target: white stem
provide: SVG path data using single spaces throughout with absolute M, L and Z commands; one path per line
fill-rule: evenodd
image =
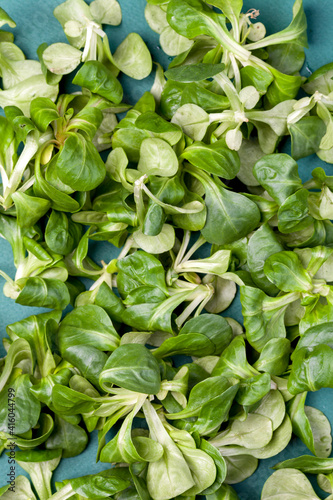
M 207 292 L 205 291 L 203 292 L 202 292 L 195 298 L 192 301 L 184 310 L 180 316 L 176 319 L 176 323 L 179 329 L 182 325 L 191 314 L 206 297 L 207 296 Z
M 234 74 L 234 79 L 235 85 L 237 92 L 240 92 L 241 88 L 241 80 L 239 68 L 235 58 L 233 54 L 230 54 L 230 58 Z
M 195 313 L 195 317 L 200 315 L 202 311 L 206 305 L 211 299 L 214 293 L 214 288 L 211 286 L 213 285 L 207 285 L 210 289 L 210 290 L 206 297 L 202 302 Z
M 122 250 L 117 258 L 117 260 L 123 259 L 127 255 L 133 244 L 134 238 L 133 240 L 133 236 L 130 236 L 126 241 L 126 242 Z
M 181 246 L 175 260 L 174 264 L 174 268 L 176 268 L 182 260 L 185 253 L 190 240 L 190 231 L 186 230 L 182 241 Z
M 27 137 L 25 146 L 13 170 L 9 180 L 7 188 L 4 193 L 5 201 L 16 190 L 22 180 L 23 175 L 26 168 L 28 164 L 33 157 L 36 153 L 38 149 L 38 142 L 36 139 L 36 133 L 30 133 Z M 8 199 L 7 202 L 8 205 Z
M 196 242 L 189 250 L 184 257 L 181 262 L 183 263 L 189 260 L 192 255 L 204 244 L 206 243 L 206 241 L 200 234 L 200 236 Z
M 239 98 L 238 93 L 235 87 L 228 77 L 224 72 L 220 72 L 220 73 L 214 76 L 214 80 L 220 85 L 223 91 L 224 91 L 230 102 L 231 109 L 234 111 L 242 111 L 243 109 L 242 104 Z
M 87 58 L 90 50 L 90 45 L 92 37 L 93 31 L 93 29 L 90 23 L 89 23 L 86 29 L 86 40 L 84 50 L 82 55 L 82 59 L 83 63 Z
M 18 191 L 23 192 L 27 190 L 32 186 L 34 185 L 35 181 L 35 176 L 33 175 L 30 179 L 23 184 L 18 190 Z
M 56 493 L 49 497 L 49 500 L 66 500 L 75 494 L 75 493 L 70 484 L 67 484 L 60 490 Z

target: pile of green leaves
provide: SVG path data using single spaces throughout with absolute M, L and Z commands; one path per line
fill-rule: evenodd
M 307 81 L 299 75 L 307 45 L 306 20 L 301 0 L 295 0 L 292 23 L 279 33 L 268 35 L 255 10 L 242 14 L 242 0 L 204 2 L 200 0 L 149 0 L 144 14 L 151 28 L 159 34 L 162 49 L 174 58 L 166 72 L 158 64 L 153 87 L 132 106 L 124 102 L 120 72 L 140 81 L 152 71 L 152 57 L 140 36 L 131 32 L 112 55 L 102 24 L 117 25 L 122 21 L 118 1 L 95 0 L 88 5 L 82 0 L 68 0 L 53 11 L 70 43 L 42 44 L 38 50 L 39 62 L 26 60 L 8 32 L 0 31 L 0 103 L 5 113 L 0 118 L 0 234 L 12 247 L 16 274 L 12 277 L 0 271 L 5 281 L 4 294 L 22 305 L 51 309 L 8 325 L 0 377 L 0 451 L 17 444 L 16 461 L 29 473 L 33 487 L 25 476 L 17 477 L 15 499 L 193 500 L 202 494 L 208 500 L 238 499 L 233 486 L 254 474 L 260 459 L 274 457 L 288 446 L 293 434 L 299 437 L 313 455 L 282 462 L 263 487 L 262 498 L 317 498 L 303 473 L 317 473 L 319 486 L 333 496 L 331 426 L 323 412 L 306 405 L 306 393 L 333 386 L 333 227 L 333 179 L 321 168 L 314 168 L 311 179 L 303 184 L 295 160 L 313 153 L 329 162 L 332 149 L 331 64 L 318 70 Z M 77 456 L 87 447 L 90 432 L 98 430 L 97 461 L 113 464 L 110 470 L 57 483 L 53 493 L 50 479 L 61 458 Z M 96 263 L 89 254 L 89 245 L 101 241 L 120 249 L 117 258 Z M 239 287 L 244 326 L 226 315 Z M 59 80 L 78 68 L 72 81 L 78 92 L 59 95 Z M 7 420 L 8 393 L 15 394 L 16 428 Z M 293 157 L 278 152 L 279 143 L 290 133 Z M 8 484 L 0 489 L 1 498 L 14 498 Z M 16 25 L 0 8 L 0 24 Z M 310 96 L 296 100 L 301 85 Z

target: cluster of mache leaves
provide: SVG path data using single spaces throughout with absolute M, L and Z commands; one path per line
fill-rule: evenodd
M 332 157 L 332 64 L 319 69 L 307 81 L 299 75 L 307 45 L 306 22 L 301 0 L 295 0 L 292 23 L 280 33 L 268 35 L 255 10 L 241 14 L 242 0 L 213 0 L 208 4 L 200 0 L 149 0 L 144 14 L 151 28 L 159 34 L 162 49 L 174 58 L 166 72 L 158 64 L 154 85 L 132 107 L 124 102 L 119 72 L 140 80 L 151 73 L 153 59 L 140 36 L 132 32 L 112 55 L 103 26 L 121 23 L 121 8 L 116 0 L 95 0 L 88 5 L 82 0 L 68 0 L 54 10 L 70 43 L 42 44 L 38 50 L 39 61 L 27 61 L 8 31 L 0 31 L 1 104 L 5 115 L 0 117 L 0 170 L 2 181 L 0 201 L 0 234 L 12 247 L 16 273 L 13 278 L 0 271 L 5 281 L 4 294 L 21 304 L 51 309 L 8 325 L 0 378 L 0 443 L 2 452 L 17 443 L 16 462 L 29 473 L 34 490 L 26 477 L 18 476 L 14 496 L 7 485 L 0 489 L 3 500 L 73 500 L 109 498 L 115 500 L 193 500 L 202 494 L 208 500 L 237 500 L 233 486 L 254 474 L 259 460 L 275 456 L 286 448 L 294 433 L 313 454 L 282 462 L 263 487 L 262 498 L 318 499 L 304 473 L 318 474 L 318 485 L 333 498 L 333 465 L 330 423 L 321 411 L 306 405 L 307 392 L 333 386 L 333 180 L 321 167 L 314 168 L 311 179 L 303 183 L 298 173 L 297 159 L 313 153 L 329 162 Z M 115 466 L 100 473 L 56 483 L 56 493 L 52 493 L 51 476 L 62 458 L 77 456 L 87 447 L 89 433 L 98 430 L 97 460 Z M 94 263 L 88 252 L 91 241 L 103 241 L 122 250 L 109 262 Z M 230 307 L 239 286 L 244 325 L 220 313 Z M 73 80 L 78 92 L 58 95 L 61 76 L 73 71 L 81 64 Z M 280 140 L 290 133 L 293 157 L 276 152 Z M 15 394 L 15 430 L 8 416 L 8 394 Z M 0 25 L 16 26 L 13 20 L 0 8 Z M 311 97 L 295 100 L 301 85 Z M 93 283 L 88 291 L 80 278 L 89 278 Z M 179 355 L 189 357 L 180 367 Z

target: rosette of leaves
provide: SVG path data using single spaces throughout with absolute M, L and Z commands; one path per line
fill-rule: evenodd
M 17 193 L 14 197 L 16 201 L 16 208 L 17 218 L 5 215 L 0 215 L 0 226 L 1 236 L 9 241 L 12 247 L 16 272 L 14 280 L 1 270 L 0 274 L 5 278 L 4 294 L 16 300 L 18 304 L 44 307 L 55 309 L 64 309 L 82 289 L 83 285 L 76 280 L 67 281 L 68 273 L 63 260 L 63 256 L 51 250 L 44 241 L 41 241 L 40 227 L 34 223 L 49 207 L 49 201 L 22 193 Z M 72 244 L 74 245 L 82 230 L 79 226 L 74 226 L 74 237 Z
M 331 254 L 331 249 L 324 247 L 315 247 L 311 249 L 278 252 L 268 257 L 263 268 L 264 274 L 280 291 L 278 297 L 271 297 L 261 290 L 251 287 L 245 286 L 241 288 L 241 299 L 247 338 L 252 346 L 257 350 L 261 352 L 271 339 L 286 338 L 285 316 L 288 306 L 292 304 L 293 309 L 289 310 L 288 325 L 297 325 L 301 334 L 311 325 L 326 321 L 332 307 L 332 292 L 331 285 L 327 284 L 326 280 L 319 277 L 325 269 L 330 268 Z M 285 273 L 288 268 L 288 279 Z M 298 336 L 297 332 L 294 338 Z
M 142 251 L 138 251 L 117 261 L 117 275 L 116 282 L 118 290 L 126 307 L 122 313 L 122 320 L 128 325 L 145 332 L 161 330 L 172 335 L 176 325 L 180 329 L 188 317 L 196 310 L 197 322 L 199 326 L 199 314 L 215 295 L 222 293 L 220 289 L 215 289 L 211 283 L 206 284 L 197 273 L 201 273 L 238 281 L 237 276 L 227 272 L 229 265 L 230 251 L 222 250 L 203 260 L 187 260 L 170 269 L 168 273 L 171 279 L 170 286 L 166 286 L 166 272 L 161 263 L 157 258 Z M 182 343 L 185 339 L 181 335 L 176 338 L 167 340 L 163 347 L 155 352 L 160 354 L 169 345 L 163 356 L 171 349 L 170 353 L 175 349 L 178 342 Z M 173 311 L 184 302 L 190 302 L 178 317 L 174 324 Z M 216 328 L 222 328 L 226 331 L 230 330 L 225 321 L 221 319 L 221 326 L 216 319 Z M 215 350 L 213 344 L 209 347 L 206 339 L 208 351 L 212 349 L 211 355 Z M 204 324 L 202 324 L 199 331 L 206 335 Z M 185 346 L 178 349 L 184 349 L 190 354 L 191 350 Z M 151 272 L 147 274 L 146 270 L 148 266 Z M 214 315 L 211 322 L 215 321 Z M 200 350 L 198 345 L 196 352 Z M 201 355 L 205 355 L 205 349 Z
M 145 14 L 150 27 L 160 35 L 161 46 L 165 48 L 167 52 L 177 56 L 171 64 L 174 67 L 192 63 L 224 62 L 228 72 L 234 76 L 235 83 L 238 93 L 244 84 L 253 85 L 261 94 L 265 94 L 265 99 L 270 108 L 285 100 L 294 98 L 302 82 L 301 77 L 297 75 L 304 61 L 304 47 L 307 47 L 306 22 L 302 1 L 298 0 L 293 5 L 293 18 L 289 26 L 280 32 L 266 36 L 265 26 L 259 22 L 252 22 L 260 13 L 254 9 L 245 14 L 241 13 L 242 1 L 226 2 L 222 0 L 217 0 L 212 3 L 218 10 L 211 10 L 205 1 L 183 0 L 179 2 L 173 0 L 168 2 L 158 3 L 149 0 Z M 231 23 L 232 32 L 227 25 L 227 20 Z M 174 30 L 178 35 L 174 35 Z
M 281 136 L 288 134 L 287 123 L 287 118 L 295 103 L 294 99 L 280 102 L 268 110 L 262 107 L 261 94 L 254 85 L 245 83 L 242 87 L 237 89 L 234 83 L 230 80 L 223 64 L 201 64 L 171 68 L 164 74 L 169 79 L 161 95 L 161 104 L 163 112 L 173 113 L 172 122 L 179 124 L 192 139 L 200 140 L 207 134 L 216 139 L 224 138 L 227 145 L 231 150 L 239 150 L 242 145 L 243 136 L 249 139 L 253 130 L 256 130 L 260 148 L 266 154 L 271 153 L 275 150 Z M 203 91 L 209 84 L 210 99 L 213 103 L 215 97 L 217 112 L 211 112 L 208 106 L 209 98 Z M 197 85 L 201 89 L 201 94 L 197 87 L 193 87 L 192 100 L 189 85 Z M 226 103 L 218 103 L 218 97 L 222 98 L 225 94 Z M 205 80 L 213 76 L 215 85 Z M 198 127 L 194 127 L 193 123 L 198 122 Z M 199 130 L 199 122 L 202 126 Z M 248 146 L 246 141 L 244 147 Z
M 117 1 L 95 0 L 88 6 L 83 0 L 68 0 L 54 8 L 54 14 L 64 30 L 70 45 L 63 43 L 56 43 L 49 46 L 42 46 L 40 50 L 40 56 L 43 63 L 50 72 L 57 75 L 67 74 L 76 69 L 80 62 L 91 61 L 98 61 L 116 76 L 120 71 L 133 78 L 140 80 L 148 76 L 152 69 L 152 61 L 150 53 L 142 38 L 136 33 L 130 33 L 112 55 L 110 48 L 107 35 L 102 28 L 102 24 L 111 25 L 120 25 L 122 17 L 121 8 Z
M 156 461 L 149 463 L 147 469 L 147 488 L 151 497 L 157 500 L 169 499 L 185 493 L 189 496 L 207 492 L 214 485 L 213 491 L 218 488 L 225 478 L 225 463 L 211 451 L 209 445 L 198 445 L 190 434 L 183 430 L 178 430 L 166 422 L 162 415 L 159 416 L 151 402 L 146 401 L 143 406 L 144 414 L 148 425 L 150 438 L 162 447 L 163 455 Z
M 79 216 L 88 223 L 91 217 L 102 228 L 105 221 L 127 224 L 133 235 L 135 244 L 150 253 L 162 253 L 171 249 L 174 241 L 173 225 L 189 230 L 200 230 L 207 241 L 219 244 L 232 241 L 240 234 L 245 235 L 255 228 L 259 221 L 259 212 L 254 203 L 238 193 L 231 192 L 213 175 L 228 179 L 234 178 L 239 168 L 238 154 L 228 149 L 223 139 L 209 144 L 195 142 L 186 148 L 183 135 L 179 127 L 165 120 L 154 112 L 155 102 L 149 93 L 140 106 L 147 101 L 150 110 L 142 113 L 139 108 L 131 110 L 118 125 L 112 137 L 113 150 L 110 154 L 106 163 L 107 171 L 113 182 L 107 181 L 100 195 L 95 198 L 93 205 L 93 213 L 88 212 Z M 218 234 L 215 230 L 217 216 L 223 224 Z M 137 164 L 137 169 L 127 167 L 129 161 Z M 233 210 L 235 203 L 238 208 L 237 213 Z M 200 122 L 192 126 L 202 127 Z M 251 211 L 251 218 L 245 217 Z

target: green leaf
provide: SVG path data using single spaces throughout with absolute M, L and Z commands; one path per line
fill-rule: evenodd
M 167 19 L 172 28 L 178 33 L 190 39 L 200 35 L 207 35 L 212 37 L 226 49 L 230 51 L 240 58 L 247 60 L 250 54 L 247 50 L 235 41 L 231 36 L 226 27 L 224 16 L 219 15 L 205 4 L 199 0 L 171 0 L 168 5 L 167 12 Z
M 135 33 L 130 33 L 118 47 L 113 55 L 113 60 L 118 69 L 127 75 L 137 80 L 141 80 L 147 77 L 152 72 L 152 60 L 151 55 L 146 45 L 139 34 Z
M 150 432 L 150 437 L 163 446 L 164 452 L 163 457 L 158 461 L 149 464 L 147 474 L 147 485 L 150 495 L 158 500 L 164 498 L 172 498 L 185 492 L 194 486 L 195 482 L 190 469 L 182 452 L 170 436 L 164 427 L 151 403 L 147 401 L 143 404 L 143 409 Z M 161 495 L 160 491 L 163 491 L 163 495 Z
M 86 25 L 92 18 L 89 7 L 83 0 L 69 0 L 59 5 L 55 8 L 53 13 L 56 18 L 64 29 L 67 22 L 70 21 L 77 21 L 81 28 L 86 26 Z M 76 37 L 72 36 L 66 35 L 71 45 L 75 47 L 80 48 L 84 46 L 86 35 L 85 31 L 79 29 L 79 33 Z
M 156 394 L 160 389 L 160 385 L 161 381 L 158 363 L 154 357 L 147 348 L 139 344 L 126 344 L 117 348 L 107 361 L 100 376 L 100 383 L 104 390 L 108 390 L 114 384 L 129 390 L 146 394 Z
M 21 109 L 16 106 L 5 106 L 4 110 L 7 118 L 15 130 L 17 139 L 21 141 L 26 143 L 28 134 L 32 131 L 36 129 L 35 125 L 33 123 L 30 119 L 25 116 Z M 33 133 L 29 137 L 33 138 Z M 36 134 L 34 134 L 36 140 Z
M 332 83 L 332 79 L 333 71 L 332 63 L 328 63 L 315 71 L 309 76 L 305 83 L 303 87 L 305 91 L 309 94 L 314 94 L 316 90 L 326 95 L 333 91 Z
M 33 99 L 30 106 L 30 114 L 31 118 L 41 132 L 45 132 L 51 122 L 59 118 L 59 113 L 57 107 L 52 100 L 47 98 L 38 97 Z
M 48 376 L 56 367 L 51 348 L 53 338 L 58 328 L 58 324 L 61 317 L 61 311 L 58 310 L 31 316 L 11 324 L 7 326 L 7 334 L 13 341 L 13 347 L 17 341 L 16 338 L 24 339 L 29 343 L 33 357 L 34 365 L 37 365 L 35 374 L 44 377 Z
M 272 421 L 268 418 L 258 414 L 253 414 L 249 413 L 244 421 L 236 419 L 232 421 L 227 428 L 211 440 L 211 443 L 218 448 L 227 445 L 233 445 L 242 446 L 243 448 L 250 449 L 261 448 L 265 446 L 271 441 L 273 434 Z
M 147 130 L 153 133 L 156 138 L 163 139 L 173 146 L 178 143 L 182 137 L 182 132 L 178 126 L 166 121 L 160 116 L 154 112 L 148 111 L 140 115 L 135 122 L 135 126 L 141 129 Z
M 16 500 L 37 500 L 31 488 L 30 481 L 24 476 L 20 475 L 15 478 L 15 494 Z M 6 484 L 8 485 L 0 488 L 0 495 L 3 500 L 12 500 L 13 496 L 13 490 L 9 490 L 10 484 Z
M 179 335 L 185 335 L 193 333 L 199 333 L 206 336 L 215 344 L 216 348 L 215 354 L 219 354 L 228 346 L 232 339 L 232 330 L 226 319 L 216 314 L 202 314 L 199 316 L 193 318 L 186 322 L 184 326 L 180 329 Z
M 185 149 L 180 158 L 183 158 L 187 160 L 193 165 L 209 173 L 217 175 L 226 179 L 233 179 L 238 173 L 240 165 L 238 154 L 226 147 L 225 142 L 221 140 L 209 145 L 207 145 L 201 142 L 196 142 Z
M 61 458 L 61 450 L 58 449 L 53 451 L 37 450 L 20 451 L 16 453 L 16 461 L 29 475 L 31 479 L 38 496 L 42 500 L 47 500 L 52 495 L 51 488 L 51 480 L 53 471 L 55 470 L 59 463 Z
M 164 140 L 157 138 L 147 138 L 141 143 L 140 152 L 140 159 L 138 165 L 138 169 L 142 174 L 163 176 L 170 177 L 174 176 L 177 173 L 179 165 L 176 153 L 174 151 L 170 145 Z
M 4 9 L 0 8 L 0 27 L 1 27 L 6 24 L 8 24 L 11 28 L 15 28 L 16 26 L 16 24 L 10 16 L 6 13 Z
M 9 406 L 8 408 L 9 393 L 15 394 L 15 433 L 19 435 L 26 433 L 36 426 L 40 416 L 41 406 L 40 402 L 36 399 L 30 391 L 30 389 L 33 385 L 30 379 L 30 375 L 26 373 L 20 375 L 12 382 L 11 382 L 5 386 L 0 395 L 0 431 L 11 435 L 12 423 L 8 416 Z
M 210 377 L 196 384 L 191 391 L 188 400 L 186 408 L 177 413 L 172 413 L 168 414 L 168 419 L 174 420 L 196 416 L 199 416 L 203 406 L 216 398 L 224 392 L 229 386 L 227 379 L 222 375 Z
M 265 345 L 273 338 L 286 338 L 286 333 L 284 319 L 285 312 L 289 304 L 297 300 L 299 297 L 298 293 L 291 293 L 281 297 L 270 297 L 258 288 L 243 286 L 240 291 L 241 295 L 242 312 L 244 317 L 244 325 L 246 329 L 246 336 L 248 341 L 257 351 L 261 352 Z
M 265 94 L 269 86 L 272 82 L 274 78 L 271 74 L 264 70 L 260 68 L 249 65 L 240 69 L 240 74 L 242 83 L 242 87 L 250 86 L 254 86 L 261 95 Z
M 85 107 L 75 115 L 76 116 L 72 119 L 67 127 L 67 131 L 76 130 L 82 131 L 86 133 L 88 138 L 93 141 L 98 129 L 102 122 L 103 118 L 103 114 L 100 109 L 96 108 Z
M 94 410 L 96 405 L 94 399 L 85 394 L 59 384 L 55 384 L 52 390 L 52 403 L 54 408 L 56 412 L 62 415 L 75 415 L 83 413 L 88 413 Z
M 80 225 L 73 222 L 67 217 L 65 213 L 54 210 L 53 209 L 47 223 L 45 231 L 45 241 L 51 251 L 61 255 L 67 255 L 73 251 L 77 246 L 80 240 L 82 233 L 82 229 Z
M 76 74 L 72 82 L 74 84 L 89 89 L 92 93 L 100 95 L 106 99 L 116 104 L 120 103 L 123 97 L 123 90 L 119 81 L 107 67 L 98 61 L 86 61 L 84 64 Z
M 37 49 L 37 54 L 41 65 L 41 69 L 47 84 L 52 85 L 57 85 L 61 79 L 63 75 L 57 75 L 49 71 L 46 66 L 43 59 L 43 53 L 48 46 L 48 44 L 46 43 L 42 43 Z
M 16 365 L 17 365 L 24 361 L 26 371 L 32 373 L 33 367 L 33 360 L 32 355 L 31 348 L 28 342 L 23 338 L 17 338 L 13 340 L 13 341 L 8 350 L 5 360 L 3 369 L 1 374 L 0 381 L 0 391 L 1 393 L 4 387 L 10 379 L 12 373 Z
M 291 500 L 304 500 L 305 498 L 309 500 L 318 500 L 319 497 L 316 495 L 309 481 L 304 474 L 294 469 L 277 471 L 272 474 L 265 483 L 262 491 L 261 500 L 273 500 L 278 494 L 281 498 L 285 497 Z
M 287 414 L 282 423 L 273 433 L 273 437 L 269 443 L 265 446 L 261 448 L 256 448 L 256 449 L 230 445 L 219 448 L 220 452 L 225 456 L 231 456 L 248 454 L 256 458 L 261 459 L 269 458 L 274 456 L 284 450 L 290 441 L 292 434 L 292 428 L 290 420 Z
M 316 153 L 320 148 L 320 144 L 322 139 L 325 134 L 326 130 L 324 122 L 317 116 L 307 116 L 304 117 L 296 123 L 289 125 L 289 129 L 292 143 L 292 157 L 296 160 Z
M 167 338 L 160 347 L 153 351 L 155 357 L 160 358 L 175 355 L 185 355 L 202 356 L 215 354 L 215 345 L 205 335 L 198 333 L 190 333 L 185 336 L 181 335 L 181 336 Z
M 237 335 L 223 352 L 219 360 L 212 371 L 212 376 L 222 375 L 227 378 L 233 378 L 244 379 L 251 378 L 259 373 L 247 362 L 245 344 L 243 337 Z
M 204 137 L 206 133 L 207 129 L 209 125 L 209 115 L 201 108 L 195 104 L 185 104 L 178 108 L 174 114 L 172 118 L 172 122 L 180 126 L 185 134 L 195 141 L 201 141 Z
M 270 106 L 276 106 L 282 102 L 290 99 L 294 99 L 297 95 L 299 90 L 302 83 L 302 77 L 299 76 L 289 75 L 282 73 L 271 66 L 269 66 L 269 71 L 273 74 L 274 78 L 273 83 L 269 87 L 266 96 L 268 102 Z
M 269 373 L 264 373 L 247 379 L 241 383 L 237 393 L 236 398 L 237 403 L 245 406 L 249 406 L 253 404 L 257 403 L 267 394 L 268 394 L 271 388 L 271 378 Z
M 38 197 L 50 200 L 52 208 L 59 211 L 74 212 L 78 211 L 80 208 L 80 204 L 76 200 L 72 198 L 67 194 L 63 192 L 55 187 L 50 183 L 42 176 L 40 164 L 37 162 L 35 170 L 35 182 L 33 186 L 34 194 Z
M 244 480 L 251 476 L 254 473 L 258 466 L 258 460 L 250 455 L 239 455 L 235 456 L 225 457 L 227 468 L 226 484 L 235 484 Z
M 174 105 L 176 109 L 181 106 L 189 103 L 194 104 L 200 107 L 208 113 L 215 112 L 220 112 L 225 109 L 229 109 L 229 101 L 227 97 L 223 95 L 217 94 L 210 90 L 206 88 L 200 83 L 191 83 L 187 84 L 184 84 L 184 88 L 178 92 L 180 92 L 179 96 L 180 100 L 178 107 L 177 105 L 177 93 L 176 96 L 176 101 Z M 165 97 L 168 93 L 163 91 L 163 99 L 162 104 L 164 103 Z M 167 89 L 168 87 L 168 82 L 164 88 Z M 165 110 L 162 111 L 165 113 Z
M 167 296 L 168 292 L 165 281 L 165 272 L 163 266 L 157 258 L 145 252 L 138 251 L 118 261 L 117 266 L 119 270 L 118 275 L 117 282 L 119 290 L 122 295 L 127 295 L 129 292 L 142 285 L 148 285 L 153 287 L 157 287 Z
M 225 479 L 227 470 L 226 469 L 226 465 L 225 461 L 218 451 L 208 441 L 201 439 L 200 445 L 200 449 L 209 455 L 214 460 L 217 472 L 215 482 L 209 487 L 200 493 L 206 495 L 210 495 L 218 490 Z
M 149 2 L 145 8 L 145 18 L 151 29 L 156 33 L 161 34 L 164 28 L 168 26 L 168 23 L 166 17 L 166 12 L 158 5 L 153 4 Z
M 80 477 L 69 480 L 69 482 L 73 491 L 84 498 L 110 498 L 108 497 L 126 489 L 130 484 L 129 476 L 128 472 L 118 469 L 112 469 L 110 470 L 103 471 L 97 474 Z
M 119 337 L 115 330 L 109 317 L 102 308 L 95 305 L 85 305 L 75 309 L 66 316 L 62 322 L 58 334 L 59 347 L 63 357 L 79 369 L 82 375 L 93 383 L 98 386 L 98 378 L 107 360 L 107 355 L 102 351 L 114 351 L 119 344 Z
M 41 413 L 37 426 L 37 437 L 34 436 L 32 439 L 26 439 L 15 435 L 7 434 L 2 435 L 1 437 L 7 439 L 8 445 L 11 441 L 15 441 L 16 445 L 22 450 L 34 448 L 38 447 L 46 441 L 52 432 L 54 427 L 54 423 L 52 417 L 48 414 Z
M 103 0 L 94 0 L 89 6 L 92 17 L 100 24 L 106 24 L 114 26 L 121 24 L 122 16 L 121 7 L 117 0 L 109 0 L 111 1 Z
M 281 204 L 290 196 L 303 187 L 298 174 L 298 167 L 296 162 L 289 156 L 285 154 L 276 154 L 272 155 L 268 155 L 259 160 L 254 167 L 253 172 L 255 177 L 258 181 L 266 190 L 269 194 L 277 203 Z
M 105 166 L 98 152 L 93 144 L 84 139 L 83 135 L 71 133 L 66 140 L 57 160 L 56 167 L 57 173 L 60 179 L 67 184 L 74 190 L 83 191 L 88 191 L 97 187 L 103 180 L 105 176 Z
M 239 498 L 237 494 L 234 489 L 230 486 L 224 483 L 221 486 L 216 492 L 207 496 L 207 500 L 239 500 Z
M 284 338 L 273 338 L 265 345 L 262 351 L 258 360 L 253 365 L 258 371 L 262 371 L 270 373 L 272 375 L 282 375 L 286 371 L 288 367 L 291 348 L 289 340 Z
M 206 2 L 208 3 L 222 10 L 222 11 L 229 20 L 232 21 L 240 15 L 243 4 L 242 0 L 214 0 L 211 2 Z
M 173 56 L 177 56 L 188 50 L 192 47 L 194 42 L 179 34 L 168 25 L 162 30 L 160 37 L 160 44 L 163 51 L 168 55 Z
M 207 216 L 206 223 L 201 232 L 203 237 L 210 243 L 214 243 L 218 245 L 224 245 L 237 240 L 245 236 L 255 229 L 260 220 L 260 213 L 255 203 L 244 196 L 236 192 L 230 191 L 206 176 L 203 178 L 201 174 L 199 178 L 204 183 L 206 195 L 205 199 L 207 210 Z M 216 231 L 217 226 L 220 229 Z
M 125 419 L 121 426 L 120 430 L 113 439 L 112 438 L 102 450 L 101 455 L 101 461 L 114 463 L 119 462 L 124 462 L 129 464 L 133 464 L 139 462 L 157 462 L 163 455 L 163 447 L 155 441 L 138 432 L 132 432 L 133 419 L 139 410 L 145 400 L 145 396 L 141 397 L 133 410 Z
M 264 265 L 268 257 L 278 252 L 283 251 L 283 247 L 282 245 L 269 225 L 265 223 L 250 237 L 248 245 L 247 262 L 253 281 L 259 287 L 266 293 L 270 295 L 276 295 L 278 291 L 277 287 L 267 278 L 264 272 Z
M 116 130 L 112 137 L 112 144 L 113 150 L 117 148 L 123 148 L 127 156 L 129 161 L 138 163 L 140 156 L 140 149 L 142 142 L 146 139 L 151 137 L 151 133 L 145 130 L 141 130 L 136 128 L 121 128 Z
M 220 427 L 222 423 L 228 420 L 229 412 L 238 389 L 238 383 L 226 389 L 226 390 L 221 394 L 204 405 L 197 420 L 192 425 L 193 432 L 197 432 L 201 435 L 215 435 L 216 432 Z
M 155 236 L 148 236 L 143 233 L 141 229 L 138 230 L 133 233 L 133 237 L 135 242 L 138 247 L 143 249 L 145 252 L 153 254 L 160 254 L 168 251 L 172 249 L 174 245 L 175 239 L 175 234 L 173 226 L 168 224 L 164 224 L 159 234 Z
M 48 70 L 52 73 L 58 75 L 62 75 L 71 73 L 80 64 L 82 57 L 82 52 L 74 47 L 65 43 L 56 43 L 49 46 L 44 50 L 42 55 L 43 61 Z
M 65 284 L 61 280 L 57 279 L 37 277 L 31 277 L 27 279 L 24 279 L 22 290 L 16 300 L 17 303 L 25 306 L 44 307 L 54 309 L 64 309 L 70 303 L 70 298 L 68 290 Z
M 290 468 L 299 470 L 305 473 L 318 474 L 327 472 L 331 472 L 333 469 L 333 458 L 319 458 L 307 455 L 303 455 L 296 458 L 291 459 L 280 462 L 273 467 L 276 469 L 288 469 Z
M 279 289 L 288 292 L 310 292 L 313 286 L 311 278 L 307 271 L 303 267 L 301 261 L 296 253 L 289 251 L 284 251 L 271 255 L 266 261 L 264 267 L 264 272 L 271 282 L 275 284 Z
M 52 100 L 56 100 L 58 93 L 58 85 L 49 85 L 47 84 L 43 75 L 35 75 L 21 82 L 6 90 L 2 90 L 0 93 L 0 107 L 12 106 L 16 106 L 23 112 L 25 116 L 29 116 L 31 100 L 36 96 L 49 98 Z
M 292 367 L 288 382 L 288 389 L 291 394 L 298 394 L 305 391 L 316 391 L 323 387 L 333 387 L 333 378 L 329 367 L 333 359 L 333 349 L 326 345 L 321 344 L 314 347 L 303 347 L 297 350 L 297 352 L 293 357 Z
M 333 334 L 333 323 L 325 321 L 325 317 L 323 321 L 318 321 L 318 323 L 302 332 L 302 335 L 297 344 L 295 349 L 295 353 L 300 349 L 305 347 L 310 349 L 316 346 L 323 344 L 333 348 L 333 340 L 332 342 Z M 293 352 L 292 359 L 295 354 Z
M 288 410 L 292 423 L 293 431 L 304 443 L 314 455 L 325 458 L 330 455 L 332 447 L 331 428 L 328 420 L 320 410 L 305 405 L 307 393 L 305 392 L 298 395 L 288 403 Z
M 272 420 L 273 427 L 273 431 L 275 431 L 280 427 L 284 420 L 286 412 L 286 407 L 284 399 L 281 392 L 278 390 L 273 389 L 265 396 L 264 396 L 259 405 L 260 406 L 256 405 L 256 409 L 251 412 L 256 413 L 267 417 Z
M 285 200 L 280 207 L 278 213 L 278 227 L 279 231 L 285 234 L 302 230 L 310 226 L 314 220 L 310 214 L 308 198 L 309 198 L 309 191 L 305 189 L 300 189 Z
M 78 425 L 72 424 L 56 415 L 55 416 L 55 427 L 53 432 L 46 442 L 45 447 L 46 445 L 47 450 L 62 450 L 62 457 L 67 458 L 76 456 L 83 452 L 87 445 L 88 441 L 88 436 L 84 429 Z
M 50 201 L 45 199 L 31 196 L 23 192 L 18 191 L 12 194 L 12 198 L 15 204 L 18 225 L 22 228 L 28 228 L 34 226 L 38 221 L 49 209 L 51 205 Z
M 224 64 L 208 64 L 201 63 L 197 64 L 194 64 L 182 66 L 170 69 L 165 72 L 165 76 L 169 79 L 175 81 L 188 83 L 201 81 L 212 77 L 224 70 Z

